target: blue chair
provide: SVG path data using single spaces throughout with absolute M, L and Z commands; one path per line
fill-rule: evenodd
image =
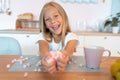
M 20 55 L 21 55 L 21 47 L 18 41 L 15 39 L 11 37 L 0 37 L 0 55 L 17 55 L 15 54 Z

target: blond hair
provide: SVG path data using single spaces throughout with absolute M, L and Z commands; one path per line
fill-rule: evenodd
M 44 5 L 41 11 L 40 17 L 39 21 L 40 19 L 40 24 L 41 30 L 46 41 L 47 40 L 49 42 L 53 41 L 52 40 L 52 34 L 46 27 L 44 19 L 44 15 L 46 8 L 50 7 L 51 6 L 57 9 L 63 20 L 63 27 L 61 35 L 62 41 L 62 45 L 64 45 L 64 40 L 67 33 L 71 31 L 70 28 L 69 24 L 68 17 L 65 11 L 62 7 L 60 7 L 62 6 L 57 3 L 52 1 L 53 2 L 49 2 Z

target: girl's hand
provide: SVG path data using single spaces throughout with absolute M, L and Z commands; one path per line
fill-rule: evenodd
M 50 56 L 45 56 L 47 57 L 43 57 L 42 60 L 42 64 L 46 71 L 47 71 L 52 74 L 53 73 L 55 73 L 57 71 L 56 66 L 56 61 Z
M 58 72 L 63 72 L 65 69 L 67 65 L 69 60 L 69 56 L 68 55 L 63 53 L 57 60 L 57 68 Z

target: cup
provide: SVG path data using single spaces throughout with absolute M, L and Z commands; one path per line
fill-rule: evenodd
M 86 46 L 88 47 L 84 47 L 85 57 L 86 63 L 86 67 L 91 68 L 95 69 L 93 68 L 99 68 L 101 62 L 103 62 L 109 59 L 109 58 L 111 54 L 111 52 L 109 50 L 105 49 L 103 48 L 105 47 L 95 46 Z M 102 57 L 105 52 L 109 53 L 108 54 L 108 56 L 106 58 L 102 59 Z

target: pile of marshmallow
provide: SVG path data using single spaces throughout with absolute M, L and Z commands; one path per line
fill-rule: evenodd
M 46 57 L 45 61 L 46 60 L 49 64 L 50 63 L 55 60 L 56 62 L 58 58 L 64 58 L 66 56 L 64 55 L 59 51 L 50 51 L 51 57 Z

